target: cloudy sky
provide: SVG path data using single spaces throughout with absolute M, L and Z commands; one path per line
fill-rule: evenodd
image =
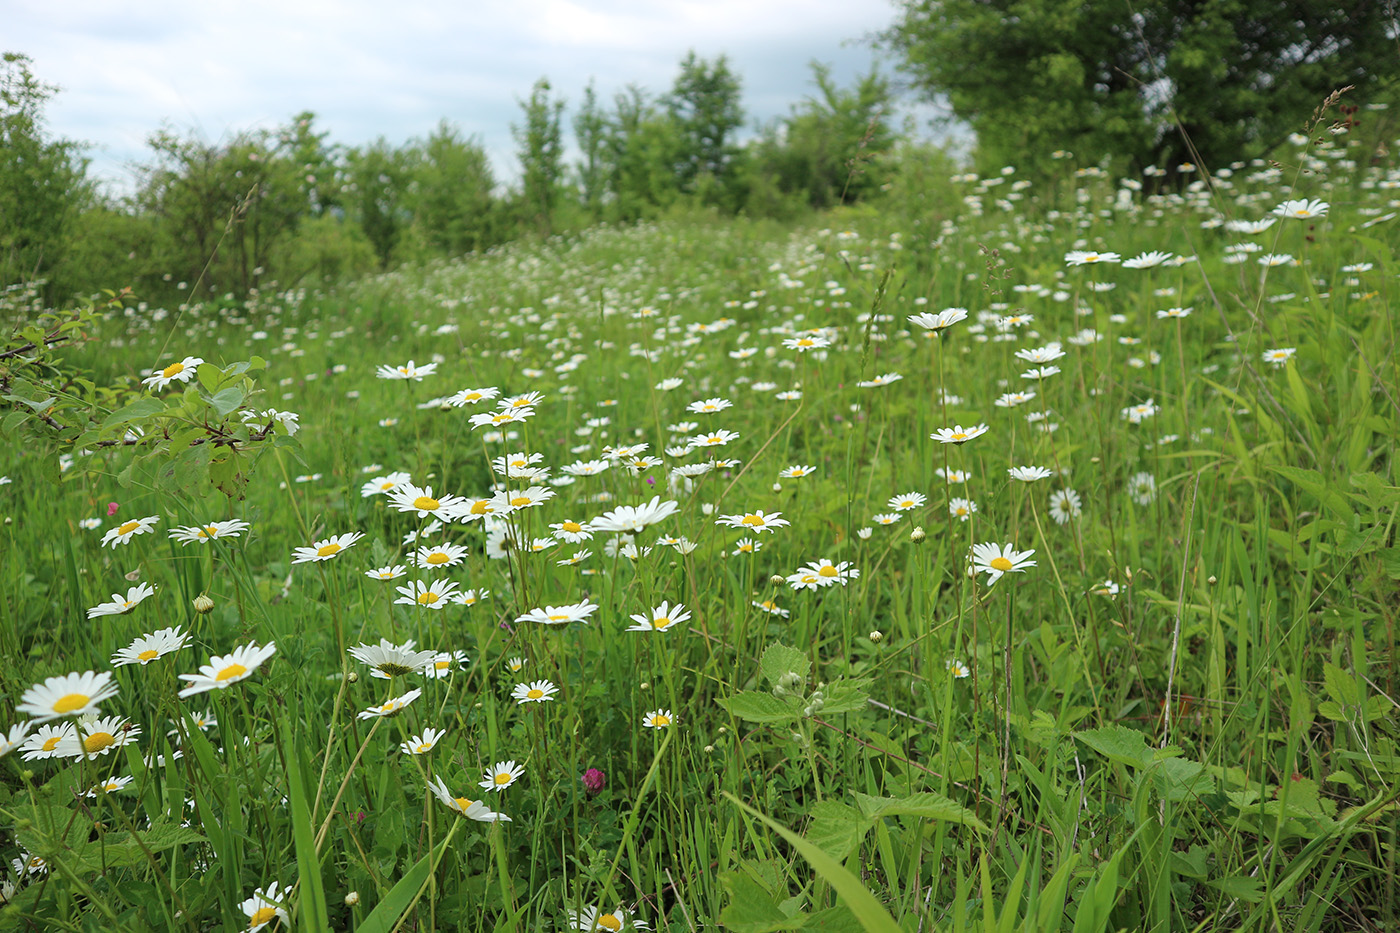
M 91 143 L 92 172 L 118 191 L 132 188 L 131 164 L 146 158 L 145 138 L 162 125 L 217 141 L 241 130 L 279 125 L 301 110 L 312 110 L 334 143 L 361 144 L 382 135 L 395 143 L 426 134 L 444 117 L 483 142 L 501 179 L 517 174 L 509 125 L 520 120 L 519 102 L 542 75 L 573 105 L 591 78 L 605 102 L 631 82 L 658 93 L 668 90 L 688 49 L 707 59 L 726 53 L 743 82 L 743 102 L 750 125 L 778 116 L 811 92 L 809 60 L 828 62 L 843 85 L 879 60 L 866 38 L 893 22 L 894 0 L 345 0 L 0 0 L 4 23 L 0 50 L 27 53 L 38 77 L 63 89 L 47 108 L 50 132 Z

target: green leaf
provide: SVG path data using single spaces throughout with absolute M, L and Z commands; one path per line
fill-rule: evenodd
M 718 698 L 718 702 L 732 715 L 747 721 L 761 723 L 795 722 L 801 718 L 801 711 L 795 698 L 780 699 L 767 693 L 747 691 L 725 698 Z
M 843 862 L 855 849 L 873 825 L 872 821 L 858 810 L 838 801 L 827 800 L 814 804 L 810 812 L 812 821 L 806 832 L 806 838 L 833 858 Z
M 758 811 L 748 806 L 726 791 L 723 795 L 741 809 L 768 826 L 790 844 L 839 895 L 867 933 L 901 933 L 900 927 L 870 891 L 837 861 L 812 843 Z
M 104 429 L 149 417 L 165 410 L 167 406 L 162 400 L 148 397 L 136 400 L 109 415 L 100 426 Z
M 730 901 L 721 911 L 719 922 L 724 928 L 741 933 L 767 933 L 771 931 L 799 929 L 805 924 L 805 916 L 789 917 L 780 909 L 773 896 L 748 875 L 740 871 L 729 871 L 721 875 L 721 882 L 729 892 Z
M 966 825 L 984 833 L 991 831 L 974 812 L 939 794 L 931 792 L 923 792 L 900 798 L 882 798 L 856 793 L 857 804 L 867 817 L 873 819 L 899 815 L 941 820 Z
M 1099 729 L 1073 733 L 1074 737 L 1089 747 L 1111 760 L 1136 768 L 1146 767 L 1152 763 L 1155 754 L 1148 747 L 1146 738 L 1142 733 L 1115 723 Z
M 1329 697 L 1338 704 L 1344 706 L 1355 706 L 1360 705 L 1362 698 L 1354 677 L 1335 664 L 1329 662 L 1324 664 L 1324 684 Z
M 305 747 L 298 744 L 288 770 L 289 806 L 292 818 L 294 843 L 300 886 L 297 908 L 300 921 L 298 929 L 319 933 L 329 930 L 328 913 L 322 881 L 320 860 L 316 847 L 310 807 L 311 803 L 306 788 L 306 774 L 308 770 Z
M 219 367 L 211 363 L 205 362 L 198 367 L 197 374 L 200 385 L 208 392 L 212 393 L 216 391 L 223 378 L 223 374 Z
M 357 933 L 390 933 L 427 882 L 430 869 L 441 857 L 451 839 L 450 835 L 432 851 L 424 855 L 389 891 L 364 920 L 356 927 Z
M 824 717 L 832 714 L 862 711 L 868 707 L 868 695 L 863 688 L 869 683 L 861 679 L 860 681 L 843 681 L 832 683 L 823 692 L 823 702 L 818 713 Z
M 209 400 L 209 405 L 222 417 L 237 409 L 242 403 L 246 396 L 246 392 L 242 389 L 237 387 L 228 387 L 214 394 Z
M 777 686 L 781 678 L 790 672 L 796 673 L 804 685 L 810 672 L 811 662 L 805 653 L 795 648 L 779 644 L 772 644 L 765 650 L 760 660 L 760 673 L 773 686 Z

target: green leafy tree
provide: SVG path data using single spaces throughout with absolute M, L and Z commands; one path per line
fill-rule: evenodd
M 345 202 L 349 216 L 358 223 L 372 246 L 382 269 L 387 269 L 393 260 L 401 238 L 411 223 L 410 188 L 414 172 L 413 159 L 407 151 L 395 149 L 381 136 L 375 143 L 349 151 L 346 158 L 346 183 Z
M 740 78 L 730 69 L 727 57 L 722 55 L 712 63 L 690 51 L 681 63 L 680 72 L 669 95 L 663 100 L 666 110 L 674 121 L 681 144 L 675 170 L 682 190 L 691 193 L 715 185 L 722 191 L 731 181 L 731 170 L 739 150 L 733 138 L 743 121 Z
M 544 236 L 552 231 L 553 214 L 560 194 L 563 165 L 563 153 L 561 123 L 564 104 L 562 100 L 551 98 L 551 88 L 547 79 L 542 78 L 534 84 L 530 99 L 521 103 L 524 114 L 524 124 L 511 127 L 519 148 L 518 156 L 522 169 L 522 205 L 526 214 Z
M 460 130 L 444 119 L 426 140 L 414 147 L 414 155 L 409 159 L 413 173 L 408 200 L 419 235 L 435 253 L 454 255 L 486 248 L 497 241 L 495 202 L 493 198 L 495 183 L 488 156 L 478 140 L 462 137 Z
M 74 220 L 82 207 L 92 199 L 92 189 L 85 176 L 87 163 L 81 155 L 81 147 L 74 142 L 49 138 L 43 130 L 43 107 L 57 89 L 37 79 L 31 70 L 28 56 L 6 52 L 0 62 L 0 285 L 49 278 L 51 292 L 62 286 L 52 278 L 63 262 Z
M 599 104 L 594 86 L 591 81 L 584 91 L 583 101 L 573 121 L 575 136 L 580 153 L 580 159 L 576 167 L 580 200 L 590 220 L 596 221 L 601 219 L 603 202 L 607 191 L 607 171 L 606 154 L 608 127 L 608 117 Z
M 632 85 L 614 98 L 614 109 L 608 120 L 605 149 L 608 169 L 608 190 L 607 216 L 614 221 L 629 222 L 653 216 L 675 202 L 680 192 L 675 168 L 684 144 L 678 131 L 676 121 L 653 101 L 644 89 Z
M 1109 0 L 900 0 L 900 17 L 882 39 L 903 56 L 903 67 L 928 96 L 945 98 L 956 116 L 977 131 L 979 156 L 987 166 L 1011 163 L 1026 167 L 1043 164 L 1055 150 L 1071 150 L 1082 162 L 1113 158 L 1141 167 L 1200 160 L 1209 166 L 1263 154 L 1300 127 L 1332 90 L 1352 84 L 1364 96 L 1381 76 L 1395 72 L 1397 27 L 1394 4 L 1385 0 L 1169 0 L 1141 5 Z

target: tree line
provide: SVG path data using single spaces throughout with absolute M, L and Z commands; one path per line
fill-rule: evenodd
M 545 78 L 535 83 L 512 128 L 521 172 L 517 184 L 501 184 L 480 141 L 444 119 L 427 136 L 396 145 L 383 138 L 356 147 L 333 142 L 312 112 L 301 112 L 279 127 L 246 131 L 216 142 L 166 129 L 151 134 L 134 195 L 107 198 L 88 177 L 81 144 L 47 137 L 41 111 L 56 90 L 35 77 L 25 56 L 9 52 L 0 81 L 0 285 L 43 280 L 46 298 L 59 300 L 109 287 L 131 286 L 140 296 L 172 298 L 193 293 L 246 295 L 255 289 L 390 269 L 394 264 L 479 251 L 521 235 L 550 235 L 601 223 L 632 223 L 692 208 L 779 218 L 865 199 L 881 187 L 895 143 L 892 84 L 876 71 L 840 87 L 823 64 L 812 64 L 814 94 L 743 141 L 742 80 L 725 58 L 684 57 L 671 90 L 659 96 L 635 84 L 605 101 L 590 84 L 573 110 Z M 566 157 L 566 136 L 571 132 L 578 155 Z

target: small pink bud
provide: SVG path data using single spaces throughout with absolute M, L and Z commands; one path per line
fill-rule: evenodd
M 114 501 L 107 504 L 107 515 L 110 517 L 116 514 L 119 508 L 119 503 Z
M 594 768 L 590 768 L 582 775 L 581 779 L 588 793 L 592 795 L 599 793 L 606 786 L 606 778 L 604 774 L 601 770 Z

